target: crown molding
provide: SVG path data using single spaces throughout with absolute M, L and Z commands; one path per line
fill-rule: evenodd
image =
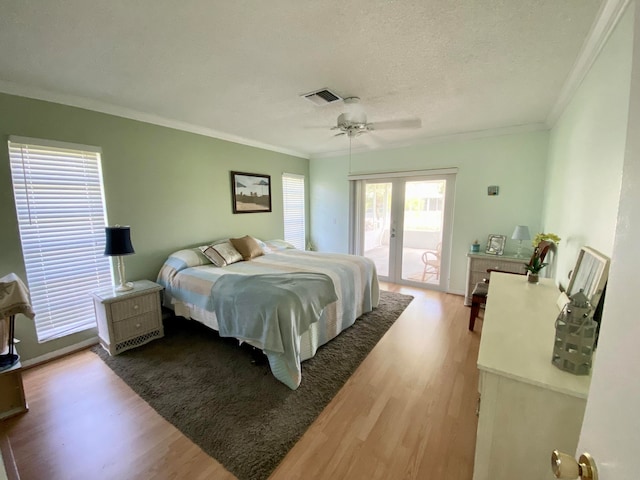
M 351 152 L 353 154 L 363 153 L 373 151 L 380 151 L 389 150 L 407 147 L 413 147 L 441 143 L 471 140 L 475 139 L 541 131 L 545 131 L 550 128 L 544 123 L 534 123 L 532 124 L 520 125 L 483 130 L 464 132 L 452 134 L 418 138 L 412 139 L 408 141 L 389 144 L 383 147 L 369 148 L 365 146 L 352 147 Z M 349 154 L 349 148 L 334 151 L 312 154 L 309 159 L 332 158 Z
M 30 98 L 89 110 L 156 125 L 214 138 L 248 146 L 308 159 L 308 155 L 300 152 L 252 140 L 242 137 L 195 125 L 185 122 L 177 121 L 127 108 L 83 97 L 57 93 L 38 88 L 25 86 L 10 82 L 0 80 L 0 93 Z
M 604 0 L 596 18 L 576 60 L 566 80 L 554 105 L 546 119 L 546 123 L 549 128 L 553 127 L 573 97 L 583 81 L 630 2 L 630 0 Z

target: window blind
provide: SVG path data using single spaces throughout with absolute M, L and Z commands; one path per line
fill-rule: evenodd
M 105 231 L 106 219 L 99 148 L 89 147 L 10 137 L 9 142 L 10 163 L 17 216 L 28 285 L 33 309 L 36 314 L 35 321 L 38 341 L 43 342 L 95 327 L 95 315 L 89 291 L 112 284 L 111 260 L 104 256 Z
M 283 173 L 282 179 L 283 185 L 283 205 L 284 227 L 284 240 L 290 243 L 299 249 L 304 250 L 305 248 L 306 231 L 305 222 L 305 197 L 304 176 L 295 174 Z

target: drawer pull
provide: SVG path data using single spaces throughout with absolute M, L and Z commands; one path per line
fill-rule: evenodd
M 140 328 L 141 326 L 140 322 L 139 324 L 138 322 L 135 326 L 136 328 Z
M 138 310 L 139 309 L 139 305 L 137 304 L 136 304 L 133 306 L 134 310 Z

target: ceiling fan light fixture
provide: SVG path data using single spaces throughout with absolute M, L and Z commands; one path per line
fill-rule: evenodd
M 403 129 L 412 128 L 421 128 L 421 122 L 420 118 L 395 120 L 370 123 L 367 122 L 367 118 L 363 108 L 360 104 L 360 97 L 344 97 L 345 110 L 337 118 L 336 126 L 329 128 L 332 130 L 338 130 L 342 133 L 335 134 L 334 136 L 347 135 L 350 139 L 354 137 L 373 130 Z

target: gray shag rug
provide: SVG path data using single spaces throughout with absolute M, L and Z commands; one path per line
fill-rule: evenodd
M 250 347 L 238 346 L 238 340 L 221 337 L 214 331 L 194 321 L 172 318 L 165 320 L 165 337 L 112 358 L 99 345 L 92 349 L 108 366 L 161 415 L 241 480 L 266 479 L 319 414 L 336 394 L 371 350 L 409 304 L 413 297 L 381 290 L 381 299 L 378 308 L 360 317 L 353 326 L 319 349 L 314 357 L 302 363 L 302 383 L 296 391 L 291 390 L 273 377 L 265 357 Z

